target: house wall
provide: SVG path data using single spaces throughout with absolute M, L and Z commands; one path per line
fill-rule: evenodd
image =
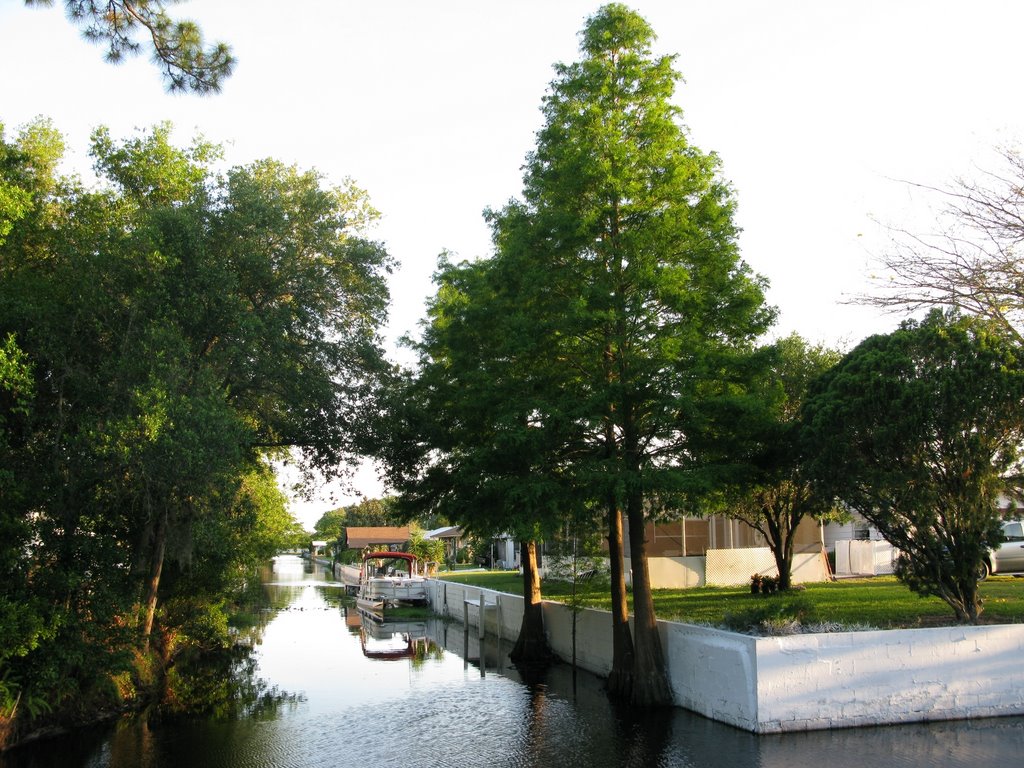
M 711 549 L 731 549 L 760 547 L 766 544 L 764 536 L 746 524 L 726 516 L 715 515 L 704 518 L 685 518 L 670 522 L 648 522 L 645 529 L 646 553 L 648 557 L 678 557 L 701 556 Z M 822 534 L 818 523 L 809 517 L 801 521 L 794 534 L 795 549 L 819 548 Z M 630 554 L 627 534 L 625 544 L 626 556 Z
M 833 551 L 837 541 L 848 540 L 882 540 L 881 534 L 857 512 L 850 510 L 850 517 L 845 523 L 833 522 L 825 524 L 823 532 L 824 543 L 827 550 Z
M 715 550 L 708 550 L 706 557 L 649 557 L 647 562 L 653 589 L 675 589 L 695 587 L 710 584 L 722 586 L 748 585 L 752 574 L 778 575 L 777 569 L 769 549 L 765 547 L 754 548 Z M 827 565 L 819 548 L 811 552 L 794 553 L 792 575 L 793 583 L 818 582 L 828 580 Z M 631 561 L 628 557 L 625 561 L 627 584 L 631 584 Z
M 658 589 L 679 588 L 685 588 L 703 586 L 705 582 L 705 557 L 649 557 L 648 566 L 652 588 Z M 631 559 L 627 558 L 625 564 L 628 585 L 632 583 L 631 575 L 632 571 Z
M 1009 625 L 815 634 L 770 638 L 758 638 L 712 628 L 662 621 L 659 625 L 675 704 L 750 732 L 769 733 L 909 722 L 1024 714 L 1024 625 Z M 451 583 L 430 581 L 428 591 L 434 611 L 462 621 L 464 599 L 498 601 L 499 609 L 486 611 L 486 632 L 515 639 L 522 619 L 523 598 Z M 582 610 L 577 613 L 577 664 L 604 677 L 611 669 L 611 614 L 604 611 Z M 545 627 L 553 649 L 563 660 L 572 658 L 572 610 L 562 604 L 544 602 Z M 470 610 L 470 625 L 478 627 L 479 609 Z
M 779 573 L 770 549 L 765 547 L 746 550 L 716 550 L 708 552 L 707 582 L 719 585 L 748 585 L 754 573 L 776 577 Z M 795 552 L 792 559 L 791 570 L 791 579 L 794 584 L 825 581 L 829 578 L 827 561 L 819 546 L 811 551 Z
M 721 516 L 711 516 L 706 518 L 685 518 L 677 521 L 660 523 L 648 522 L 645 527 L 645 544 L 647 557 L 677 557 L 702 556 L 711 548 L 743 548 L 764 545 L 764 537 L 748 526 L 736 520 Z M 627 557 L 631 556 L 627 524 L 624 533 L 624 550 Z

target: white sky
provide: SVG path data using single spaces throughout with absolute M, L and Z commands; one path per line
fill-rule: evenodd
M 232 44 L 239 65 L 219 96 L 167 96 L 147 54 L 114 68 L 64 20 L 61 0 L 52 8 L 26 9 L 22 0 L 0 0 L 0 116 L 9 136 L 35 115 L 48 115 L 65 135 L 83 173 L 89 132 L 102 123 L 118 138 L 162 120 L 172 120 L 183 144 L 197 132 L 227 145 L 229 162 L 242 163 L 267 156 L 318 170 L 337 183 L 348 175 L 367 191 L 384 217 L 371 236 L 383 241 L 402 266 L 392 279 L 391 339 L 417 328 L 438 254 L 447 249 L 467 259 L 488 253 L 489 236 L 480 212 L 520 194 L 522 162 L 540 125 L 539 107 L 556 63 L 578 59 L 577 32 L 601 3 L 576 0 L 291 0 L 190 0 L 171 12 L 199 20 L 208 39 Z M 886 233 L 874 220 L 901 223 L 924 216 L 926 199 L 897 180 L 940 185 L 989 163 L 992 147 L 1024 138 L 1024 100 L 1020 96 L 1020 32 L 1024 27 L 1024 4 L 1014 0 L 791 0 L 635 0 L 629 4 L 649 21 L 658 35 L 655 51 L 678 54 L 676 66 L 686 79 L 676 96 L 695 145 L 718 153 L 738 198 L 743 258 L 772 283 L 768 299 L 780 309 L 779 335 L 797 331 L 812 341 L 851 346 L 869 333 L 889 331 L 900 319 L 842 301 L 866 289 L 871 255 L 885 249 Z M 346 496 L 295 508 L 307 525 Z M 373 497 L 381 491 L 365 470 L 358 487 Z

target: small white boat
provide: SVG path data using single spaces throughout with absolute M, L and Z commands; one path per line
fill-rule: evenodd
M 387 608 L 402 605 L 423 605 L 427 604 L 426 579 L 418 574 L 416 556 L 409 553 L 381 551 L 377 551 L 364 554 L 360 577 L 359 588 L 356 599 L 356 605 L 364 613 L 376 620 L 382 621 Z

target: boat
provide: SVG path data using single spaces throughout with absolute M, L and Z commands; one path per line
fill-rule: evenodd
M 378 621 L 383 621 L 385 610 L 401 605 L 427 605 L 426 579 L 418 574 L 416 556 L 409 553 L 384 551 L 375 551 L 364 554 L 361 568 L 356 604 L 360 611 Z

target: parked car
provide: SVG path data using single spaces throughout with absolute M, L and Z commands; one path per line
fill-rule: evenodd
M 979 580 L 983 580 L 991 573 L 1024 574 L 1024 522 L 1018 521 L 1004 521 L 1002 524 L 1005 541 L 997 548 L 990 552 L 979 573 Z

